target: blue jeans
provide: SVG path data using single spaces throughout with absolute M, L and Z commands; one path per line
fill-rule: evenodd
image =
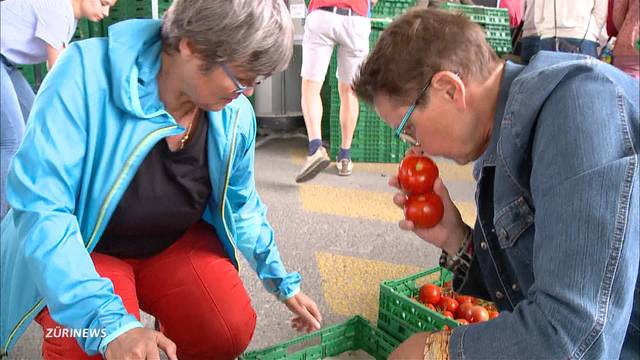
M 530 60 L 540 49 L 540 37 L 536 36 L 530 36 L 521 38 L 521 59 L 523 64 L 528 64 Z
M 556 42 L 555 38 L 546 38 L 540 40 L 540 50 L 565 52 L 570 53 L 579 53 L 598 58 L 597 48 L 599 44 L 593 41 L 573 38 L 562 38 L 558 37 L 558 47 L 556 50 Z
M 0 163 L 1 176 L 0 201 L 0 219 L 3 218 L 8 210 L 8 206 L 6 198 L 6 184 L 9 167 L 11 160 L 17 151 L 22 140 L 25 128 L 25 123 L 31 109 L 35 95 L 32 89 L 20 71 L 8 62 L 2 57 L 0 64 L 0 118 L 1 122 L 0 137 L 0 150 L 1 154 Z

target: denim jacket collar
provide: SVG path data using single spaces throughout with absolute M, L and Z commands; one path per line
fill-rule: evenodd
M 496 158 L 497 145 L 500 134 L 500 130 L 506 106 L 511 85 L 513 81 L 520 73 L 524 68 L 524 66 L 507 61 L 504 66 L 503 74 L 501 79 L 499 92 L 494 119 L 494 123 L 492 131 L 489 145 L 485 151 L 475 162 L 473 172 L 473 177 L 477 180 L 483 167 L 490 166 L 495 166 Z

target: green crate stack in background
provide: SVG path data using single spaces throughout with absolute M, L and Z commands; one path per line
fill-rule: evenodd
M 403 13 L 410 7 L 415 6 L 416 2 L 415 0 L 379 0 L 376 5 L 372 7 L 371 12 L 371 16 L 373 19 L 386 18 L 393 18 Z
M 293 339 L 265 349 L 248 352 L 240 356 L 239 360 L 274 360 L 278 359 L 297 360 L 306 360 L 321 359 L 342 354 L 349 351 L 363 350 L 378 360 L 384 360 L 399 344 L 398 340 L 371 325 L 367 320 L 359 316 L 355 316 L 345 322 L 305 335 Z
M 354 134 L 350 152 L 352 160 L 356 162 L 395 163 L 400 162 L 409 146 L 395 137 L 393 130 L 381 120 L 371 106 L 360 100 L 358 121 Z M 337 66 L 335 52 L 334 52 L 325 81 L 325 86 L 329 87 L 331 95 L 331 100 L 322 104 L 329 104 L 330 112 L 329 116 L 330 144 L 330 157 L 335 158 L 339 151 L 341 143 L 341 131 L 339 118 L 340 104 L 336 74 Z M 373 48 L 384 28 L 389 24 L 390 20 L 372 21 L 372 28 L 370 38 L 370 47 Z
M 512 51 L 512 42 L 509 23 L 509 17 L 508 10 L 503 8 L 495 8 L 479 6 L 450 3 L 443 3 L 442 8 L 447 10 L 460 11 L 470 18 L 474 22 L 479 24 L 485 29 L 487 41 L 499 55 L 507 54 Z

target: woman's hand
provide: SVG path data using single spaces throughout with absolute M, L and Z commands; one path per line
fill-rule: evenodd
M 417 228 L 411 221 L 404 219 L 399 222 L 399 227 L 404 230 L 412 231 L 422 239 L 444 250 L 450 254 L 456 253 L 461 244 L 465 234 L 465 225 L 462 219 L 459 211 L 451 199 L 447 189 L 443 183 L 441 178 L 437 178 L 434 184 L 434 191 L 442 200 L 444 207 L 443 219 L 435 226 L 431 228 Z M 404 192 L 400 191 L 394 195 L 393 201 L 398 207 L 403 208 L 408 196 Z M 389 180 L 389 185 L 400 190 L 400 187 L 397 176 L 391 176 Z
M 289 310 L 293 312 L 296 316 L 291 321 L 292 328 L 298 331 L 304 331 L 309 332 L 321 329 L 320 321 L 322 321 L 322 317 L 317 307 L 316 303 L 303 293 L 299 291 L 297 294 L 285 301 L 285 303 Z
M 159 349 L 162 349 L 167 355 L 169 360 L 177 360 L 176 349 L 176 345 L 169 339 L 160 332 L 151 329 L 143 328 L 135 328 L 121 334 L 108 344 L 105 354 L 106 360 L 121 360 L 125 359 L 130 360 L 160 359 Z

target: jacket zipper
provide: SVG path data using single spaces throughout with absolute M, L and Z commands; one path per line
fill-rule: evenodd
M 235 118 L 233 126 L 232 142 L 229 155 L 227 162 L 227 166 L 225 178 L 225 184 L 220 204 L 220 211 L 223 224 L 226 233 L 234 251 L 234 258 L 238 271 L 240 271 L 240 262 L 238 261 L 237 252 L 234 239 L 228 228 L 225 217 L 225 206 L 228 183 L 229 183 L 232 162 L 235 151 L 236 142 L 237 124 L 239 116 L 239 112 L 237 112 Z

